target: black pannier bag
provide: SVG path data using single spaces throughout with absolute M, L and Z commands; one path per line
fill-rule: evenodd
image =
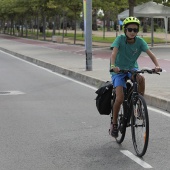
M 112 92 L 113 86 L 111 82 L 109 81 L 105 82 L 95 93 L 97 94 L 96 101 L 96 105 L 98 112 L 102 115 L 109 115 L 111 112 L 111 104 Z

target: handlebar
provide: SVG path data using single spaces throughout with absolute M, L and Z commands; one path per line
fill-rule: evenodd
M 121 73 L 128 73 L 128 72 L 132 74 L 136 74 L 140 73 L 145 74 L 143 73 L 155 74 L 159 74 L 160 76 L 160 73 L 158 73 L 163 71 L 162 70 L 160 67 L 160 71 L 158 72 L 157 73 L 155 69 L 149 69 L 135 70 L 125 70 L 123 69 L 118 72 Z M 113 69 L 110 69 L 110 72 L 114 72 Z

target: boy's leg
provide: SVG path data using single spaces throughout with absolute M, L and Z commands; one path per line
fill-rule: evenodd
M 111 126 L 109 132 L 110 130 L 110 135 L 113 137 L 117 138 L 118 136 L 118 126 L 117 121 L 118 117 L 118 113 L 120 109 L 120 107 L 124 99 L 123 87 L 121 86 L 117 86 L 116 89 L 116 97 L 113 107 L 113 119 L 111 123 Z
M 138 88 L 138 92 L 142 95 L 144 95 L 145 91 L 145 78 L 141 75 L 137 75 Z
M 121 104 L 123 103 L 124 97 L 123 86 L 126 87 L 125 81 L 124 77 L 127 75 L 123 74 L 117 74 L 112 76 L 112 80 L 113 84 L 116 89 L 115 92 L 116 90 L 115 94 L 116 92 L 116 97 L 115 101 L 113 105 L 113 113 L 112 117 L 113 116 L 110 129 L 109 131 L 112 137 L 118 137 L 118 130 L 117 126 L 118 127 L 117 123 L 118 113 L 120 109 Z
M 117 86 L 116 89 L 116 97 L 113 107 L 113 122 L 111 123 L 116 124 L 117 124 L 118 113 L 120 109 L 120 107 L 123 102 L 124 98 L 123 87 L 121 86 Z

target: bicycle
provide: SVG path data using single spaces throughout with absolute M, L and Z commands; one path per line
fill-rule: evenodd
M 118 114 L 118 138 L 117 136 L 116 141 L 119 145 L 120 144 L 124 141 L 125 136 L 127 127 L 131 127 L 131 131 L 133 144 L 135 152 L 136 152 L 137 156 L 141 157 L 146 153 L 148 145 L 149 139 L 149 119 L 147 105 L 145 100 L 143 96 L 138 93 L 138 90 L 137 75 L 141 73 L 143 74 L 146 73 L 153 74 L 151 73 L 159 74 L 161 73 L 156 72 L 155 69 L 150 70 L 148 69 L 144 69 L 142 70 L 135 70 L 137 71 L 131 70 L 120 70 L 120 73 L 131 73 L 134 78 L 133 81 L 129 82 L 130 78 L 126 78 L 126 81 L 127 89 L 124 89 L 124 100 L 120 108 L 120 110 Z M 111 120 L 112 122 L 113 114 L 113 104 L 116 96 L 115 92 L 115 88 L 113 86 L 112 99 L 112 103 Z M 114 70 L 110 70 L 111 73 Z M 161 69 L 160 72 L 162 71 Z

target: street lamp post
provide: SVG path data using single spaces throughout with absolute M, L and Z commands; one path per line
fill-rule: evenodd
M 84 26 L 85 42 L 85 46 L 86 62 L 86 71 L 92 71 L 92 1 L 90 0 L 83 0 L 84 8 Z

